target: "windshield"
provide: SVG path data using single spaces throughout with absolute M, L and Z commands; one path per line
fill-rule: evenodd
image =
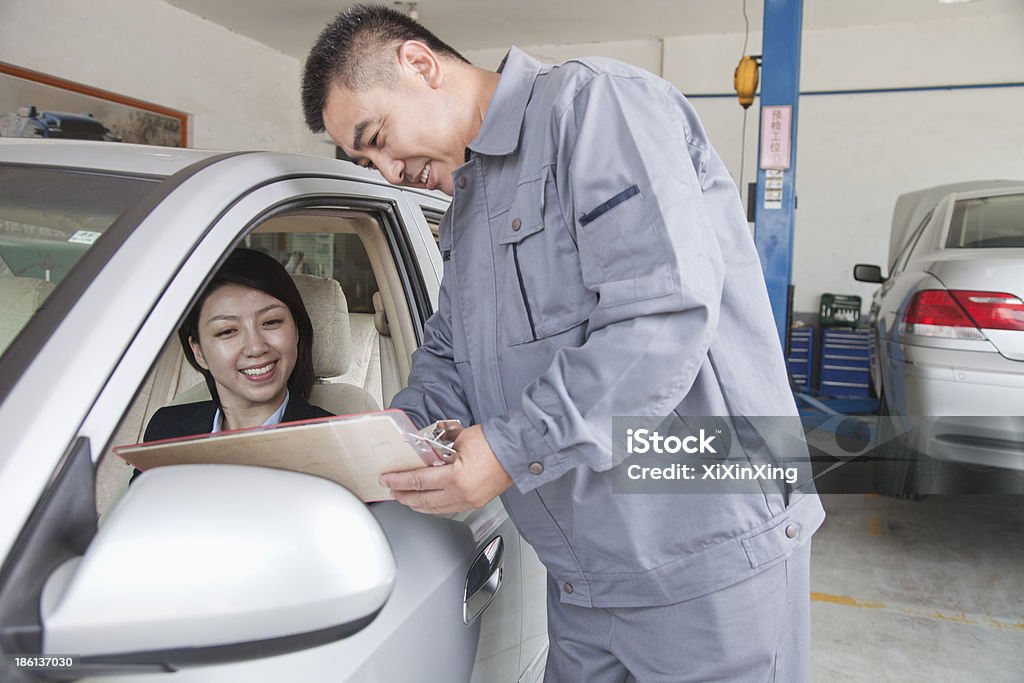
M 1024 194 L 1015 194 L 962 200 L 955 203 L 947 244 L 947 248 L 977 248 L 1024 247 Z
M 0 355 L 4 351 L 84 254 L 99 240 L 110 225 L 154 187 L 158 180 L 96 172 L 0 164 Z

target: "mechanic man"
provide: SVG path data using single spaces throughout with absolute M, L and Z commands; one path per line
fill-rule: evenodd
M 314 132 L 326 132 L 352 159 L 376 168 L 392 183 L 441 190 L 454 198 L 439 229 L 444 275 L 438 310 L 426 324 L 424 345 L 415 353 L 408 386 L 391 402 L 422 425 L 441 418 L 459 418 L 467 425 L 454 444 L 460 457 L 450 466 L 384 476 L 396 499 L 420 512 L 447 513 L 483 506 L 499 494 L 511 517 L 548 569 L 549 681 L 599 683 L 615 681 L 804 681 L 808 679 L 810 538 L 825 516 L 816 494 L 713 495 L 613 494 L 612 416 L 792 416 L 796 413 L 758 259 L 735 186 L 688 102 L 673 86 L 647 72 L 605 58 L 544 65 L 512 47 L 497 74 L 476 67 L 413 20 L 388 8 L 357 6 L 339 15 L 322 33 L 306 61 L 302 94 L 306 122 Z

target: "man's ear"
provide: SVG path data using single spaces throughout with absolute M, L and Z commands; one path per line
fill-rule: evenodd
M 194 337 L 190 336 L 188 340 L 193 354 L 198 364 L 205 370 L 209 370 L 209 367 L 202 352 L 201 347 Z
M 444 69 L 441 61 L 435 53 L 424 43 L 414 40 L 407 40 L 398 47 L 398 55 L 400 67 L 426 82 L 430 87 L 435 89 L 440 87 L 444 79 Z

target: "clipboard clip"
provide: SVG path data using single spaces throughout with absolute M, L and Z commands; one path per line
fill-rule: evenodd
M 456 419 L 439 420 L 416 432 L 409 435 L 433 448 L 441 462 L 434 463 L 438 465 L 449 464 L 454 461 L 457 453 L 453 447 L 454 440 L 458 435 L 462 428 L 461 422 Z

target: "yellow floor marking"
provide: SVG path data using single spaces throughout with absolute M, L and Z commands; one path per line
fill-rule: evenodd
M 868 534 L 871 536 L 880 536 L 882 533 L 882 526 L 880 521 L 878 517 L 872 516 L 868 518 Z
M 985 617 L 989 624 L 999 629 L 1016 630 L 1024 631 L 1024 623 L 1008 623 L 999 621 L 986 614 Z
M 839 596 L 815 592 L 811 592 L 811 601 L 826 602 L 850 606 L 875 609 L 887 607 L 884 603 L 878 602 L 860 601 L 848 596 Z
M 1024 631 L 1024 623 L 1015 623 L 999 621 L 986 614 L 973 618 L 964 612 L 948 614 L 938 610 L 899 606 L 890 607 L 882 602 L 858 600 L 848 596 L 842 596 L 816 592 L 811 592 L 810 597 L 812 601 L 872 609 L 886 609 L 891 611 L 894 609 L 907 616 L 917 618 L 923 618 L 968 625 L 988 625 L 1003 630 Z
M 929 611 L 906 607 L 898 607 L 899 611 L 909 616 L 926 618 L 965 624 L 972 625 L 976 625 L 978 622 L 969 618 L 966 614 L 962 612 L 958 614 L 946 614 L 938 610 Z

